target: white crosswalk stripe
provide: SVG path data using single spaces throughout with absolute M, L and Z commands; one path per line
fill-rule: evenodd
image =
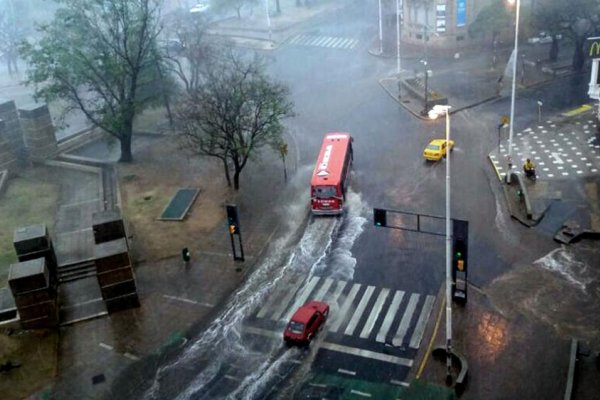
M 309 300 L 326 301 L 332 309 L 331 317 L 326 326 L 329 332 L 352 336 L 367 340 L 375 335 L 375 342 L 384 343 L 392 335 L 392 344 L 397 347 L 418 349 L 421 344 L 426 326 L 434 306 L 435 296 L 407 293 L 401 290 L 394 290 L 356 283 L 349 285 L 347 281 L 337 281 L 331 278 L 314 276 L 306 281 L 298 280 L 292 285 L 271 293 L 255 316 L 275 321 L 288 320 L 296 309 Z
M 368 338 L 377 320 L 382 309 L 384 303 L 389 293 L 389 289 L 382 289 L 378 297 L 370 315 L 361 332 L 359 338 Z
M 394 297 L 386 315 L 376 339 L 377 343 L 378 342 L 384 343 L 391 326 L 404 295 L 404 291 L 396 291 Z
M 361 299 L 361 300 L 343 334 L 349 335 L 353 335 L 355 329 L 360 319 L 363 314 L 370 299 L 375 289 L 375 286 L 368 286 L 366 290 Z
M 305 303 L 310 294 L 316 285 L 320 278 L 315 276 L 314 275 L 309 282 L 302 290 L 302 291 L 293 304 L 286 312 L 284 320 L 289 320 L 292 315 L 296 310 L 298 308 Z
M 419 299 L 420 295 L 416 293 L 413 293 L 410 298 L 407 308 L 403 316 L 399 326 L 396 334 L 391 343 L 395 346 L 401 346 L 410 325 L 410 322 Z
M 428 319 L 431 312 L 433 308 L 434 300 L 435 300 L 434 296 L 426 296 L 426 298 L 419 317 L 409 344 L 409 347 L 417 349 L 419 348 Z
M 344 49 L 352 49 L 358 44 L 358 40 L 350 38 L 314 35 L 300 34 L 295 36 L 289 40 L 289 44 L 305 46 L 322 47 Z
M 355 283 L 350 292 L 346 298 L 334 322 L 331 326 L 329 330 L 332 332 L 337 332 L 340 327 L 344 321 L 347 314 L 361 286 L 362 285 Z

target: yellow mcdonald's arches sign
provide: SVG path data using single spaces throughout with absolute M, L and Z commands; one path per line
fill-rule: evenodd
M 587 45 L 588 51 L 587 49 L 587 54 L 589 58 L 600 58 L 600 37 L 590 37 L 592 38 L 587 38 Z

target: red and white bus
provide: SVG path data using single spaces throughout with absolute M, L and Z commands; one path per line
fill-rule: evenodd
M 352 138 L 349 133 L 327 133 L 322 144 L 317 163 L 315 167 L 311 181 L 311 203 L 312 213 L 316 215 L 336 215 L 342 213 L 344 204 L 345 196 L 349 180 L 351 166 L 353 159 Z

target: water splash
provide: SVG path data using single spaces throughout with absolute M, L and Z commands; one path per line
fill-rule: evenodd
M 585 293 L 587 293 L 587 286 L 595 280 L 590 274 L 591 272 L 586 263 L 577 260 L 573 254 L 563 247 L 554 250 L 538 260 L 534 261 L 533 265 L 538 265 L 547 270 L 556 272 L 564 277 L 573 285 Z

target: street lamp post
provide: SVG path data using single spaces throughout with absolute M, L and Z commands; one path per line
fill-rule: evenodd
M 446 353 L 447 357 L 446 361 L 447 373 L 446 379 L 449 384 L 452 380 L 451 371 L 452 373 L 452 282 L 451 259 L 451 249 L 452 245 L 451 228 L 450 201 L 451 197 L 450 184 L 450 159 L 448 150 L 448 146 L 450 141 L 450 120 L 449 109 L 452 107 L 448 105 L 434 105 L 432 109 L 428 114 L 430 118 L 435 119 L 440 115 L 445 114 L 446 120 L 446 130 L 445 134 L 446 140 L 446 178 L 445 182 L 446 200 L 445 209 L 446 207 Z
M 273 39 L 272 38 L 271 22 L 270 18 L 269 1 L 270 0 L 265 0 L 266 13 L 268 29 L 269 40 Z
M 424 108 L 422 113 L 423 115 L 427 115 L 429 110 L 428 107 L 428 79 L 427 60 L 425 59 L 420 61 L 424 64 L 424 75 L 425 73 L 424 80 Z
M 378 0 L 379 12 L 379 44 L 380 46 L 379 51 L 381 55 L 383 52 L 383 42 L 382 44 L 383 38 L 382 19 L 382 9 L 381 0 Z
M 401 70 L 400 48 L 400 0 L 396 0 L 396 25 L 397 47 L 397 73 L 399 77 Z
M 508 151 L 508 158 L 507 156 L 508 166 L 507 177 L 506 182 L 510 184 L 511 182 L 512 158 L 512 144 L 514 128 L 514 114 L 515 104 L 516 82 L 518 51 L 519 18 L 520 10 L 520 0 L 510 0 L 509 1 L 512 5 L 516 1 L 515 32 L 513 61 L 513 65 L 511 98 L 510 121 Z

